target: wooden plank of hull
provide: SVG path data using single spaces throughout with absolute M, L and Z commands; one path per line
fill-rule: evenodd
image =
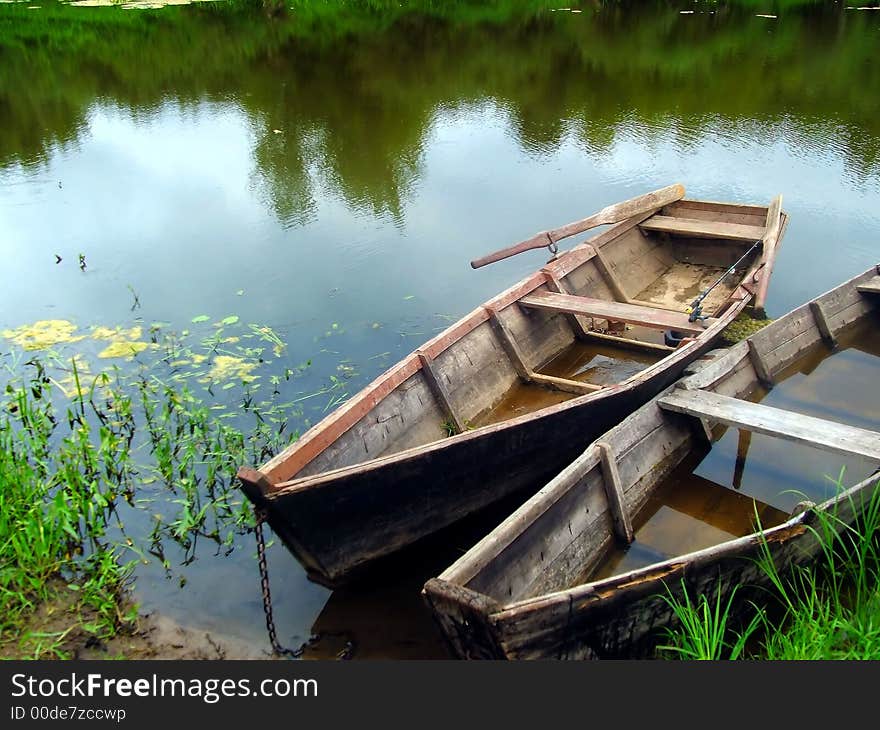
M 417 353 L 413 352 L 396 365 L 381 375 L 360 392 L 320 422 L 311 428 L 296 441 L 263 465 L 260 470 L 274 483 L 291 479 L 308 463 L 350 429 L 386 396 L 421 368 Z M 545 277 L 539 273 L 535 273 L 492 299 L 488 304 L 475 309 L 458 322 L 423 345 L 419 350 L 426 356 L 433 359 L 489 318 L 488 306 L 497 309 L 502 309 L 532 290 L 545 283 Z
M 637 215 L 602 232 L 588 239 L 584 242 L 561 254 L 557 258 L 550 261 L 544 268 L 551 270 L 557 278 L 562 278 L 594 256 L 595 251 L 608 244 L 622 235 L 656 212 L 652 211 Z
M 721 223 L 697 219 L 675 218 L 667 216 L 656 215 L 639 224 L 643 230 L 695 237 L 723 239 L 736 241 L 753 242 L 761 239 L 764 233 L 764 229 L 760 227 L 729 223 Z
M 725 601 L 734 585 L 740 586 L 731 614 L 732 621 L 750 598 L 760 599 L 760 590 L 770 587 L 757 562 L 757 558 L 769 551 L 777 565 L 803 564 L 819 552 L 816 535 L 796 520 L 781 527 L 766 531 L 763 538 L 753 535 L 606 580 L 513 605 L 485 617 L 497 632 L 503 653 L 499 658 L 516 659 L 570 659 L 590 655 L 600 658 L 642 658 L 650 655 L 665 626 L 669 626 L 676 617 L 663 597 L 668 591 L 680 599 L 685 588 L 691 597 L 698 595 L 714 596 L 719 588 Z
M 350 428 L 367 412 L 421 367 L 418 357 L 413 353 L 384 374 L 366 389 L 361 397 L 352 400 L 344 404 L 333 413 L 330 420 L 321 424 L 321 428 L 314 427 L 293 444 L 265 464 L 261 470 L 272 483 L 288 479 L 295 474 L 307 463 Z
M 808 416 L 705 391 L 677 389 L 657 401 L 661 408 L 699 418 L 705 418 L 731 426 L 792 441 L 834 453 L 860 456 L 880 461 L 880 433 Z
M 698 334 L 704 331 L 705 327 L 699 323 L 689 321 L 687 314 L 641 306 L 577 296 L 558 294 L 550 292 L 535 292 L 519 300 L 520 305 L 532 308 L 563 312 L 616 321 L 620 321 L 656 329 L 667 329 L 694 334 Z M 707 327 L 716 320 L 710 318 L 707 322 Z

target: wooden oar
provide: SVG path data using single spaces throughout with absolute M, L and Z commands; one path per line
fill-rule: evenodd
M 543 231 L 522 242 L 471 261 L 471 266 L 475 269 L 528 250 L 550 246 L 562 239 L 582 232 L 599 225 L 618 223 L 635 215 L 657 209 L 683 198 L 685 193 L 684 185 L 675 184 L 628 200 L 613 204 L 586 218 L 549 231 Z

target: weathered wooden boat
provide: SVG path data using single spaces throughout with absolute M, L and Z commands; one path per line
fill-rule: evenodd
M 444 572 L 424 585 L 423 594 L 456 656 L 463 658 L 647 658 L 676 619 L 664 596 L 702 595 L 725 602 L 737 590 L 732 619 L 750 596 L 771 585 L 755 559 L 769 553 L 780 572 L 813 559 L 821 548 L 815 528 L 820 511 L 834 514 L 839 527 L 852 524 L 879 486 L 880 432 L 758 403 L 782 372 L 804 377 L 799 368 L 847 335 L 857 341 L 880 333 L 880 267 L 873 268 L 785 315 L 734 346 L 710 352 L 687 368 L 685 375 L 588 446 L 574 461 Z M 709 452 L 711 440 L 726 427 L 771 436 L 779 449 L 813 453 L 844 455 L 860 466 L 853 480 L 826 486 L 821 500 L 789 493 L 785 484 L 777 488 L 789 503 L 763 504 L 740 493 L 734 476 L 733 487 L 699 477 L 697 498 L 676 496 L 690 487 L 678 468 L 697 451 Z M 655 547 L 670 538 L 656 527 L 641 544 L 634 537 L 657 513 L 656 492 L 668 488 L 672 503 L 664 505 L 684 527 L 682 538 L 690 549 L 669 556 Z M 697 530 L 705 531 L 705 545 L 693 545 Z
M 586 219 L 537 235 L 517 246 L 519 251 L 546 245 L 556 254 L 556 241 L 601 224 L 613 225 L 548 262 L 544 267 L 482 305 L 399 362 L 261 467 L 244 466 L 237 472 L 243 490 L 314 581 L 332 587 L 345 582 L 365 566 L 519 490 L 536 489 L 595 437 L 678 377 L 686 365 L 712 345 L 722 330 L 751 304 L 761 308 L 788 218 L 778 197 L 766 206 L 686 200 L 680 184 L 611 206 Z

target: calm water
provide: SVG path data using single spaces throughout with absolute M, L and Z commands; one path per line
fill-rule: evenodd
M 379 13 L 300 4 L 280 16 L 224 4 L 145 11 L 0 4 L 0 331 L 48 319 L 66 319 L 79 328 L 163 323 L 166 329 L 210 332 L 210 322 L 229 316 L 269 326 L 288 344 L 284 358 L 261 364 L 263 378 L 308 360 L 312 364 L 286 389 L 291 396 L 338 388 L 305 402 L 301 428 L 471 308 L 542 264 L 547 252 L 535 251 L 473 271 L 468 261 L 543 229 L 586 216 L 606 205 L 677 181 L 685 184 L 689 197 L 764 203 L 780 192 L 791 218 L 767 302 L 770 316 L 778 315 L 878 261 L 880 233 L 880 67 L 876 66 L 880 13 L 848 11 L 840 4 L 773 3 L 778 19 L 759 18 L 744 5 L 714 4 L 715 12 L 683 15 L 665 3 L 584 4 L 582 13 L 551 12 L 549 3 L 452 3 L 424 15 L 413 2 Z M 283 643 L 298 646 L 316 630 L 327 633 L 309 655 L 331 654 L 352 640 L 355 656 L 439 656 L 443 650 L 416 593 L 422 581 L 472 544 L 464 534 L 409 562 L 404 578 L 333 593 L 307 582 L 298 565 L 279 545 L 269 549 L 276 620 Z M 266 643 L 252 540 L 246 536 L 229 556 L 205 547 L 189 565 L 141 566 L 136 590 L 143 604 L 189 624 Z M 4 358 L 13 348 L 0 338 Z

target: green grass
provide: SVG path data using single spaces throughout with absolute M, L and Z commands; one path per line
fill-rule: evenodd
M 859 505 L 859 517 L 854 524 L 842 519 L 836 511 L 815 511 L 808 527 L 820 546 L 818 559 L 790 570 L 775 563 L 766 545 L 758 564 L 770 587 L 764 601 L 736 607 L 745 610 L 747 626 L 731 621 L 737 587 L 730 591 L 728 600 L 722 604 L 721 591 L 712 599 L 702 595 L 694 599 L 685 591 L 682 598 L 673 597 L 671 591 L 664 597 L 676 616 L 677 623 L 667 629 L 667 642 L 658 648 L 661 657 L 686 659 L 823 660 L 877 660 L 880 656 L 880 495 L 879 482 L 871 496 Z
M 59 421 L 47 395 L 52 386 L 38 374 L 25 387 L 7 390 L 8 399 L 0 419 L 0 565 L 0 648 L 16 641 L 18 656 L 64 656 L 59 647 L 72 630 L 83 630 L 98 638 L 110 637 L 131 618 L 121 600 L 131 565 L 118 560 L 117 548 L 104 540 L 114 500 L 114 487 L 100 478 L 97 455 L 75 408 L 67 411 L 69 430 L 54 446 L 50 443 Z M 29 619 L 42 605 L 63 605 L 69 629 L 42 634 L 29 628 Z M 75 593 L 73 601 L 65 592 Z
M 684 590 L 682 599 L 677 599 L 670 590 L 664 597 L 679 623 L 677 629 L 670 632 L 672 643 L 659 646 L 660 651 L 684 660 L 707 660 L 736 659 L 742 656 L 749 639 L 760 626 L 762 618 L 761 614 L 755 614 L 745 629 L 738 631 L 731 629 L 729 623 L 738 587 L 733 587 L 725 602 L 722 598 L 721 591 L 717 591 L 713 600 L 701 593 L 693 604 L 688 591 Z

